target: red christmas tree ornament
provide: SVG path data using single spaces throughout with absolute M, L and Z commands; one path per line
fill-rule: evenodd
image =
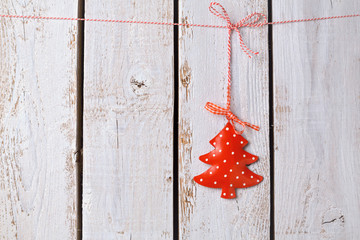
M 240 42 L 240 46 L 245 53 L 251 58 L 251 54 L 259 54 L 251 50 L 244 45 L 239 29 L 240 26 L 259 26 L 266 23 L 266 17 L 264 23 L 257 23 L 262 15 L 254 14 L 249 16 L 235 24 L 231 22 L 229 16 L 223 7 L 218 3 L 212 2 L 209 9 L 214 15 L 226 20 L 228 29 L 228 40 L 227 44 L 228 54 L 227 79 L 227 97 L 226 108 L 221 107 L 212 103 L 208 102 L 205 107 L 209 111 L 214 114 L 227 116 L 228 122 L 224 129 L 209 143 L 216 148 L 207 154 L 200 156 L 199 159 L 205 163 L 212 165 L 208 170 L 193 178 L 197 183 L 204 186 L 214 188 L 222 188 L 221 197 L 230 199 L 236 197 L 235 188 L 246 188 L 256 185 L 262 181 L 263 177 L 254 173 L 247 168 L 247 165 L 257 161 L 258 157 L 251 154 L 243 150 L 243 147 L 249 142 L 241 136 L 247 126 L 259 132 L 259 127 L 250 123 L 241 121 L 238 117 L 233 114 L 230 109 L 231 101 L 231 35 L 233 31 L 237 31 Z M 234 127 L 235 122 L 243 127 L 240 132 L 236 131 Z M 252 18 L 256 15 L 256 18 Z
M 240 135 L 234 128 L 233 124 L 229 121 L 216 137 L 211 140 L 210 144 L 216 148 L 208 153 L 199 157 L 202 162 L 212 165 L 208 170 L 201 174 L 194 177 L 195 182 L 206 187 L 217 188 L 221 188 L 222 190 L 221 197 L 229 199 L 236 197 L 235 188 L 247 188 L 259 184 L 263 179 L 263 177 L 254 173 L 246 167 L 258 160 L 258 157 L 247 152 L 243 148 L 248 142 L 245 138 Z

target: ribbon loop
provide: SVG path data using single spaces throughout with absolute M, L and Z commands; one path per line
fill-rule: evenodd
M 221 18 L 227 21 L 228 25 L 232 25 L 231 21 L 230 20 L 229 16 L 224 7 L 220 4 L 216 2 L 211 2 L 209 7 L 209 11 L 216 16 Z M 220 13 L 216 8 L 216 6 L 220 8 Z
M 242 130 L 240 131 L 235 130 L 237 134 L 242 134 L 247 126 L 257 131 L 259 131 L 260 128 L 258 126 L 251 124 L 250 123 L 241 121 L 238 117 L 231 112 L 230 109 L 223 108 L 213 103 L 209 102 L 207 102 L 205 106 L 205 109 L 214 114 L 220 115 L 224 115 L 231 123 L 234 127 L 235 129 L 234 121 L 242 126 Z
M 248 15 L 248 16 L 241 20 L 236 24 L 237 28 L 242 27 L 260 27 L 267 24 L 267 18 L 264 14 L 255 12 Z M 261 18 L 264 21 L 260 22 Z

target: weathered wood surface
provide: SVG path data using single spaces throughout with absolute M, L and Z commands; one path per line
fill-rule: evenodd
M 84 239 L 173 239 L 173 87 L 173 27 L 132 24 L 86 23 L 85 58 L 84 164 L 83 229 Z M 100 2 L 95 0 L 87 0 L 85 7 L 86 17 L 99 17 L 113 19 L 149 20 L 170 22 L 174 19 L 172 1 L 167 2 L 155 0 L 119 1 Z
M 75 175 L 73 155 L 75 144 L 75 121 L 76 81 L 75 77 L 76 57 L 76 22 L 41 21 L 3 18 L 0 21 L 0 165 L 0 239 L 74 239 L 76 235 L 75 182 Z M 51 16 L 76 16 L 77 8 L 77 3 L 61 0 L 33 1 L 21 1 L 1 0 L 0 5 L 0 13 L 5 14 L 13 14 Z
M 179 189 L 180 239 L 269 239 L 269 226 L 270 222 L 269 213 L 270 196 L 269 161 L 269 137 L 268 124 L 269 114 L 268 64 L 267 29 L 242 29 L 245 41 L 249 47 L 261 53 L 255 60 L 251 60 L 240 50 L 238 37 L 233 33 L 233 64 L 232 111 L 242 119 L 260 125 L 262 131 L 258 132 L 248 129 L 243 136 L 250 142 L 244 150 L 259 156 L 259 161 L 250 166 L 253 171 L 265 177 L 264 181 L 255 187 L 237 190 L 238 199 L 230 200 L 220 198 L 221 190 L 199 186 L 191 179 L 197 175 L 208 169 L 208 165 L 199 161 L 198 157 L 213 149 L 209 142 L 226 124 L 225 117 L 213 115 L 204 109 L 205 102 L 209 101 L 225 107 L 226 98 L 227 36 L 226 29 L 203 29 L 181 27 L 179 35 L 179 45 L 180 49 L 179 66 L 180 79 L 179 88 L 180 105 L 179 112 Z M 180 2 L 179 11 L 180 22 L 188 23 L 227 24 L 223 20 L 214 16 L 207 10 L 209 2 L 185 0 Z M 237 21 L 254 11 L 267 13 L 267 1 L 243 1 L 227 0 L 220 3 L 227 9 L 232 20 Z
M 358 239 L 360 232 L 360 185 L 360 165 L 359 161 L 360 151 L 360 57 L 360 25 L 359 18 L 347 19 L 274 26 L 274 56 L 275 150 L 275 227 L 276 239 Z M 278 0 L 273 2 L 273 19 L 291 19 L 349 14 L 360 11 L 360 1 L 327 1 L 315 0 L 297 1 Z
M 83 239 L 173 239 L 173 80 L 173 27 L 100 23 L 86 23 L 85 66 Z M 360 45 L 359 18 L 273 26 L 275 183 L 275 239 L 355 239 L 359 236 L 360 212 L 359 161 L 360 149 Z M 75 148 L 76 96 L 76 22 L 0 19 L 0 239 L 76 239 L 76 225 L 74 152 Z M 220 198 L 221 190 L 201 187 L 191 179 L 209 167 L 197 158 L 213 149 L 209 142 L 227 122 L 224 117 L 212 115 L 203 108 L 207 100 L 224 107 L 226 95 L 226 30 L 180 27 L 179 32 L 179 221 L 180 239 L 269 239 L 270 210 L 269 153 L 269 105 L 267 29 L 242 29 L 244 41 L 252 49 L 261 53 L 251 61 L 240 49 L 237 36 L 233 34 L 233 91 L 232 110 L 242 119 L 261 126 L 261 131 L 246 130 L 244 136 L 250 143 L 245 149 L 261 158 L 249 168 L 266 178 L 261 184 L 251 188 L 237 190 L 238 199 L 228 200 Z M 86 0 L 86 17 L 118 19 L 173 21 L 172 1 L 102 1 Z M 335 0 L 329 1 L 312 0 L 300 1 L 272 0 L 273 20 L 291 19 L 348 14 L 360 11 L 360 2 Z M 5 0 L 0 3 L 0 13 L 49 16 L 77 16 L 77 3 L 53 0 L 24 2 Z M 226 23 L 207 11 L 209 2 L 185 0 L 179 3 L 180 22 L 222 24 Z M 267 13 L 267 1 L 227 0 L 221 2 L 227 10 L 232 20 L 236 21 L 254 11 Z

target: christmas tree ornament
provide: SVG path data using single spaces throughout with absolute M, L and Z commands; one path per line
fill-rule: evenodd
M 259 127 L 246 122 L 241 121 L 238 117 L 233 114 L 230 109 L 231 101 L 231 35 L 234 30 L 238 35 L 241 49 L 251 58 L 251 54 L 259 54 L 251 50 L 244 44 L 239 29 L 241 27 L 259 27 L 264 25 L 268 22 L 265 15 L 257 13 L 253 13 L 235 24 L 231 23 L 230 19 L 225 9 L 219 3 L 213 2 L 209 8 L 210 12 L 223 19 L 227 22 L 228 36 L 228 43 L 227 47 L 228 51 L 227 80 L 227 100 L 226 109 L 209 102 L 206 104 L 205 109 L 214 114 L 226 116 L 228 122 L 224 128 L 210 143 L 216 148 L 209 153 L 201 156 L 199 159 L 205 163 L 212 165 L 208 170 L 198 176 L 194 177 L 194 181 L 199 184 L 207 187 L 223 189 L 220 197 L 230 199 L 236 197 L 235 188 L 247 188 L 259 184 L 264 178 L 254 173 L 247 168 L 247 165 L 257 161 L 258 157 L 251 154 L 243 150 L 243 147 L 249 142 L 241 136 L 247 126 L 258 131 Z M 242 129 L 239 133 L 235 128 L 235 123 L 242 125 Z M 258 23 L 262 18 L 263 22 Z
M 236 197 L 235 188 L 247 188 L 259 184 L 263 179 L 263 177 L 256 174 L 247 168 L 248 165 L 258 160 L 258 157 L 247 152 L 243 148 L 248 142 L 246 139 L 236 132 L 230 121 L 229 121 L 222 130 L 209 142 L 215 149 L 208 153 L 199 157 L 202 162 L 212 165 L 208 170 L 194 178 L 195 182 L 206 187 L 217 188 L 221 188 L 222 190 L 221 197 L 230 199 Z

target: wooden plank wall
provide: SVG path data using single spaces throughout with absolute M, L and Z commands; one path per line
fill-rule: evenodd
M 76 60 L 76 22 L 39 21 L 16 19 L 2 19 L 0 21 L 0 163 L 0 239 L 74 239 L 76 235 L 75 172 L 73 154 L 75 150 L 76 94 L 76 80 L 75 76 Z M 21 1 L 1 0 L 0 5 L 1 13 L 11 14 L 76 17 L 77 5 L 74 1 L 57 0 L 37 1 Z
M 260 159 L 249 168 L 266 179 L 259 185 L 248 189 L 238 189 L 236 200 L 220 199 L 221 190 L 202 187 L 194 183 L 192 178 L 207 169 L 207 165 L 198 160 L 199 156 L 213 149 L 209 142 L 225 125 L 226 119 L 208 112 L 203 108 L 207 100 L 225 107 L 226 90 L 227 38 L 226 29 L 178 27 L 178 39 L 174 39 L 174 27 L 91 22 L 85 23 L 84 102 L 83 196 L 82 201 L 83 239 L 182 239 L 187 240 L 210 239 L 288 239 L 356 239 L 360 234 L 360 189 L 359 185 L 360 107 L 360 20 L 356 18 L 273 26 L 273 43 L 269 52 L 267 28 L 240 29 L 245 43 L 260 54 L 251 60 L 240 50 L 238 36 L 233 34 L 233 62 L 232 111 L 242 119 L 261 126 L 261 131 L 246 130 L 244 136 L 249 142 L 245 149 Z M 76 22 L 0 19 L 0 239 L 76 239 L 76 179 L 74 159 L 76 137 Z M 194 1 L 182 0 L 174 5 L 173 1 L 145 0 L 102 1 L 85 0 L 85 18 L 120 19 L 172 22 L 176 11 L 181 23 L 226 24 L 223 20 L 208 12 L 209 0 Z M 279 20 L 360 13 L 360 4 L 357 0 L 305 1 L 271 0 L 273 20 Z M 51 0 L 18 1 L 4 0 L 0 4 L 0 13 L 49 16 L 77 16 L 77 3 Z M 222 4 L 234 22 L 255 11 L 267 14 L 268 0 L 222 0 Z M 270 161 L 274 162 L 274 196 L 270 195 Z M 272 220 L 270 214 L 271 200 L 274 204 Z M 178 187 L 173 178 L 178 174 Z M 174 121 L 178 121 L 178 129 L 174 128 Z M 274 124 L 274 135 L 269 131 Z M 272 138 L 275 146 L 269 146 Z M 174 163 L 178 170 L 173 173 Z M 270 122 L 273 111 L 274 121 Z
M 207 100 L 224 107 L 226 103 L 227 29 L 202 29 L 181 27 L 179 37 L 179 72 L 180 76 L 179 91 L 179 203 L 180 239 L 267 239 L 269 235 L 270 211 L 269 150 L 269 108 L 268 65 L 267 28 L 242 30 L 249 47 L 262 53 L 254 60 L 250 60 L 240 49 L 238 36 L 233 34 L 233 65 L 232 109 L 240 118 L 255 124 L 260 124 L 261 132 L 247 130 L 243 136 L 250 141 L 245 150 L 259 156 L 259 161 L 250 167 L 255 172 L 265 177 L 264 181 L 256 187 L 237 190 L 238 199 L 228 201 L 220 198 L 221 190 L 199 186 L 191 179 L 208 169 L 208 165 L 199 161 L 198 157 L 214 149 L 208 142 L 226 125 L 226 118 L 211 114 L 204 109 Z M 179 7 L 179 17 L 181 22 L 191 23 L 226 24 L 226 22 L 205 10 L 209 5 L 210 1 L 199 1 L 183 0 Z M 267 13 L 267 1 L 227 0 L 220 3 L 227 9 L 232 21 L 238 21 L 253 11 Z
M 93 23 L 86 23 L 85 37 L 84 122 L 84 178 L 83 201 L 83 235 L 85 239 L 173 239 L 173 112 L 174 100 L 173 93 L 174 87 L 173 52 L 173 28 L 153 25 Z M 172 2 L 162 2 L 155 0 L 114 1 L 100 2 L 96 0 L 88 0 L 85 5 L 86 17 L 101 17 L 111 19 L 151 20 L 173 22 L 173 9 Z
M 360 23 L 359 18 L 331 21 L 313 22 L 274 26 L 273 57 L 274 72 L 275 136 L 275 225 L 276 239 L 357 239 L 360 234 L 359 226 L 360 212 L 359 162 L 360 150 L 360 76 Z M 360 12 L 360 1 L 327 1 L 315 0 L 298 1 L 276 0 L 273 4 L 273 19 L 293 19 L 320 16 L 340 15 Z

